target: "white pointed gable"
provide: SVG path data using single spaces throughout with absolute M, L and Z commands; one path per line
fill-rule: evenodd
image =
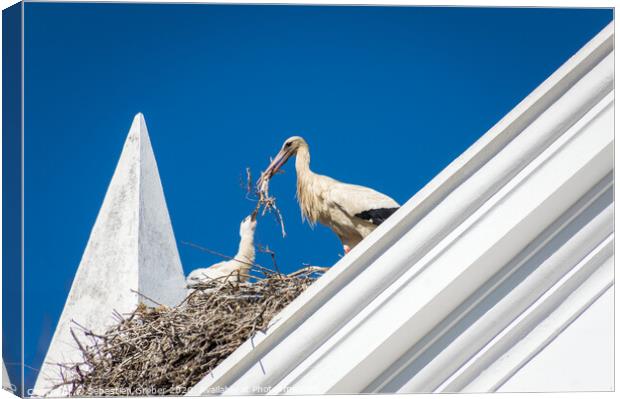
M 134 118 L 115 171 L 83 254 L 64 308 L 35 386 L 35 394 L 44 394 L 52 381 L 58 381 L 58 367 L 50 363 L 80 361 L 81 355 L 70 333 L 73 320 L 94 331 L 103 331 L 114 323 L 113 312 L 125 313 L 133 311 L 139 303 L 154 305 L 148 298 L 165 305 L 174 306 L 181 302 L 185 296 L 184 276 L 167 208 L 157 166 L 143 115 L 139 113 Z M 54 395 L 65 395 L 65 390 L 54 391 Z
M 11 384 L 5 365 L 3 360 L 2 363 L 2 388 L 4 389 L 12 392 Z

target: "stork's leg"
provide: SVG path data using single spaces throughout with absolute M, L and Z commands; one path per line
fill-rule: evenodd
M 351 249 L 348 245 L 344 244 L 346 245 L 343 245 L 343 247 L 345 255 L 349 253 L 351 250 Z

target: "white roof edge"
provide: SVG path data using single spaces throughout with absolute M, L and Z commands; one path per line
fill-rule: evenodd
M 397 212 L 335 265 L 326 274 L 279 314 L 265 333 L 259 333 L 251 340 L 246 342 L 192 389 L 187 395 L 198 395 L 210 393 L 233 382 L 259 359 L 319 308 L 327 300 L 342 287 L 347 284 L 379 254 L 391 245 L 397 238 L 407 231 L 465 180 L 492 158 L 524 129 L 605 58 L 613 49 L 614 27 L 613 22 L 606 27 L 477 141 L 444 169 L 413 197 Z

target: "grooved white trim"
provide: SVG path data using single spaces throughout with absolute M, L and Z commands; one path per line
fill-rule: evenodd
M 559 334 L 589 306 L 614 284 L 613 263 L 613 236 L 610 236 L 599 249 L 559 283 L 548 292 L 530 309 L 518 318 L 515 323 L 531 323 L 525 326 L 509 326 L 509 337 L 501 336 L 499 340 L 505 339 L 514 340 L 516 335 L 526 329 L 530 332 L 515 345 L 508 350 L 488 368 L 472 382 L 462 389 L 463 391 L 480 392 L 495 391 L 512 376 L 528 361 Z M 538 307 L 545 307 L 542 311 L 550 311 L 549 316 L 542 321 L 536 320 L 542 310 Z M 583 274 L 589 275 L 586 281 L 582 283 Z
M 364 390 L 387 392 L 428 392 L 444 390 L 437 387 L 457 371 L 460 364 L 464 363 L 539 297 L 556 281 L 566 273 L 597 245 L 613 232 L 613 213 L 610 205 L 612 198 L 611 182 L 613 177 L 609 175 L 586 196 L 576 204 L 492 278 L 422 340 L 413 347 Z M 470 367 L 465 370 L 470 374 L 477 372 Z M 427 353 L 437 353 L 429 360 Z
M 513 375 L 528 360 L 557 335 L 588 306 L 607 290 L 613 283 L 613 235 L 611 235 L 576 266 L 518 317 L 490 342 L 445 383 L 435 391 L 440 392 L 451 392 L 466 391 L 481 392 L 494 391 Z M 465 387 L 464 382 L 469 382 Z

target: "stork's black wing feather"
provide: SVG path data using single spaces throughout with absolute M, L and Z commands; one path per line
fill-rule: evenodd
M 378 226 L 386 220 L 390 216 L 400 208 L 395 207 L 393 208 L 384 208 L 367 210 L 357 214 L 355 216 L 359 218 L 367 220 L 374 224 Z

